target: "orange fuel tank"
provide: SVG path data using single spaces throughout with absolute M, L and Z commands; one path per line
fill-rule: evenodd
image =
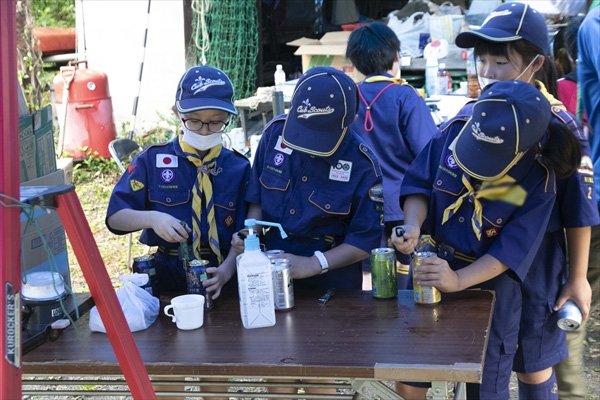
M 55 103 L 60 130 L 58 147 L 57 151 L 59 155 L 66 155 L 78 160 L 88 158 L 88 150 L 95 152 L 103 158 L 110 158 L 110 153 L 108 147 L 109 143 L 116 138 L 116 131 L 113 116 L 112 101 L 110 95 L 107 74 L 87 68 L 87 61 L 79 61 L 72 65 L 61 67 L 59 73 L 54 79 Z M 85 64 L 84 69 L 79 65 Z

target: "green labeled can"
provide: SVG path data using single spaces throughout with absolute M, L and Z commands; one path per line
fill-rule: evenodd
M 396 273 L 396 262 L 395 251 L 390 248 L 377 248 L 372 250 L 370 258 L 372 285 L 372 293 L 375 298 L 392 298 L 397 296 L 398 292 Z

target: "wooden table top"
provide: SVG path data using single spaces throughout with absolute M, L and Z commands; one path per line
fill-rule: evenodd
M 324 292 L 296 292 L 295 307 L 289 311 L 277 312 L 276 326 L 248 330 L 242 327 L 237 296 L 232 293 L 216 300 L 214 309 L 206 311 L 203 328 L 191 331 L 178 330 L 170 317 L 165 317 L 162 310 L 166 304 L 161 301 L 161 311 L 157 320 L 149 329 L 132 333 L 149 375 L 208 375 L 282 377 L 372 378 L 389 380 L 480 382 L 494 299 L 493 292 L 472 290 L 443 295 L 442 301 L 436 305 L 414 305 L 411 291 L 401 291 L 396 299 L 376 299 L 367 291 L 339 291 L 324 305 L 319 305 L 317 300 Z M 69 326 L 57 341 L 44 344 L 23 356 L 23 374 L 73 374 L 122 375 L 107 334 L 90 332 L 86 315 L 77 322 L 81 335 Z

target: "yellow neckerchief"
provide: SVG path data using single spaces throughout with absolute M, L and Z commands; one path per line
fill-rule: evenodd
M 567 111 L 567 110 L 563 103 L 559 100 L 555 98 L 552 94 L 548 92 L 544 84 L 540 81 L 536 80 L 536 86 L 544 96 L 550 103 L 552 107 L 557 107 L 563 110 L 563 111 Z
M 196 149 L 182 140 L 183 136 L 180 134 L 178 138 L 181 147 L 187 157 L 197 168 L 197 178 L 193 188 L 192 209 L 193 249 L 196 259 L 201 260 L 200 240 L 201 234 L 200 225 L 202 209 L 202 193 L 205 198 L 205 208 L 207 211 L 207 220 L 209 228 L 208 234 L 210 247 L 218 259 L 218 263 L 221 264 L 223 260 L 221 253 L 215 217 L 212 184 L 209 177 L 209 173 L 215 175 L 219 173 L 215 161 L 222 149 L 222 145 L 218 145 L 211 148 L 205 157 L 201 159 Z
M 476 191 L 465 174 L 462 174 L 462 180 L 463 184 L 468 191 L 460 197 L 452 204 L 445 209 L 443 214 L 442 225 L 449 220 L 461 206 L 464 200 L 468 198 L 474 205 L 474 211 L 471 220 L 472 227 L 479 241 L 481 239 L 482 223 L 482 205 L 479 199 L 498 200 L 515 205 L 520 206 L 524 203 L 527 193 L 521 186 L 517 184 L 515 179 L 507 175 L 493 181 L 483 181 L 480 189 Z
M 405 80 L 397 78 L 393 78 L 381 75 L 378 75 L 367 78 L 363 81 L 364 83 L 385 82 L 390 82 L 388 85 L 381 89 L 381 90 L 373 99 L 369 105 L 363 95 L 360 89 L 360 85 L 357 85 L 358 91 L 359 96 L 365 105 L 366 109 L 364 124 L 364 128 L 366 132 L 372 131 L 374 127 L 373 121 L 371 115 L 371 109 L 376 101 L 384 91 L 395 84 L 399 84 L 401 85 L 406 84 Z

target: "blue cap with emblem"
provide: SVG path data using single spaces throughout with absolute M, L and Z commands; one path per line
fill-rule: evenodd
M 234 90 L 231 82 L 227 75 L 222 71 L 216 68 L 205 66 L 195 66 L 186 71 L 180 80 L 177 88 L 175 105 L 179 113 L 189 113 L 200 110 L 211 109 L 223 110 L 234 115 L 239 115 L 234 106 Z
M 550 104 L 540 91 L 532 85 L 521 81 L 500 81 L 489 86 L 474 105 L 472 116 L 467 122 L 458 135 L 455 141 L 453 151 L 454 158 L 459 167 L 472 177 L 483 180 L 495 180 L 506 174 L 508 170 L 516 164 L 525 152 L 540 141 L 549 126 L 551 109 Z
M 286 119 L 282 135 L 283 143 L 290 148 L 317 156 L 326 157 L 332 155 L 339 147 L 347 131 L 350 124 L 354 121 L 357 110 L 357 92 L 356 85 L 348 75 L 331 67 L 313 67 L 303 74 L 298 82 L 290 103 L 290 111 Z
M 482 39 L 486 41 L 502 43 L 523 39 L 533 44 L 542 50 L 543 54 L 547 54 L 549 47 L 548 31 L 544 16 L 527 4 L 516 2 L 510 2 L 498 6 L 486 19 L 480 28 L 476 30 L 462 32 L 457 35 L 455 42 L 458 47 L 465 48 L 470 48 L 474 46 L 477 39 Z

